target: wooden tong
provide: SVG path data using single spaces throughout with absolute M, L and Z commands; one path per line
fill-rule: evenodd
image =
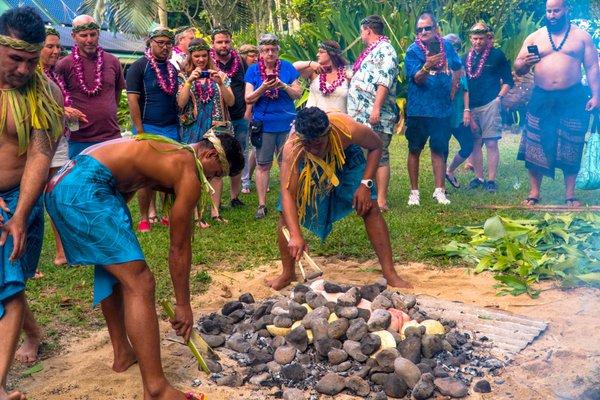
M 303 265 L 300 260 L 298 263 L 305 283 L 309 279 L 313 279 L 323 275 L 323 271 L 322 270 L 309 255 L 305 250 L 302 255 L 305 262 L 315 270 L 315 271 L 307 276 L 304 269 Z M 289 243 L 290 240 L 290 233 L 287 227 L 282 227 L 282 232 L 284 236 Z

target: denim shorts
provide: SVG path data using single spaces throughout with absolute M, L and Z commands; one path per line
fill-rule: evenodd
M 246 152 L 248 140 L 248 121 L 242 117 L 241 119 L 233 120 L 231 121 L 234 132 L 234 135 L 240 144 L 242 149 L 242 153 L 246 156 Z
M 263 132 L 262 139 L 262 146 L 256 149 L 256 159 L 258 165 L 266 165 L 272 163 L 274 154 L 277 156 L 277 160 L 281 161 L 281 155 L 283 147 L 287 139 L 289 132 L 285 131 L 286 132 Z

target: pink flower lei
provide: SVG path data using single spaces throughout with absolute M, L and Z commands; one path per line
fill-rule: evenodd
M 167 95 L 172 95 L 175 93 L 176 83 L 176 79 L 175 68 L 171 63 L 167 61 L 165 62 L 167 67 L 168 75 L 168 82 L 166 82 L 158 65 L 155 58 L 152 53 L 150 48 L 148 48 L 145 53 L 145 57 L 148 61 L 156 76 L 157 81 L 159 86 L 163 92 Z
M 240 58 L 235 50 L 231 50 L 230 54 L 233 59 L 233 63 L 228 71 L 221 67 L 224 65 L 219 61 L 216 55 L 216 52 L 211 47 L 209 54 L 215 65 L 218 69 L 226 74 L 229 78 L 233 78 L 233 77 L 238 71 L 240 67 Z
M 436 37 L 440 45 L 440 52 L 442 55 L 442 59 L 435 66 L 434 64 L 434 68 L 441 70 L 445 68 L 447 64 L 445 45 L 444 41 L 441 37 L 437 36 Z M 428 50 L 424 43 L 422 42 L 418 36 L 415 40 L 415 42 L 427 57 L 428 51 Z
M 266 81 L 267 74 L 266 73 L 266 67 L 263 57 L 259 58 L 258 65 L 261 79 L 263 82 Z M 279 87 L 274 89 L 270 89 L 265 92 L 265 96 L 271 99 L 275 99 L 279 97 Z M 273 72 L 278 79 L 281 65 L 281 61 L 278 59 L 276 62 L 275 68 Z
M 361 53 L 357 59 L 354 63 L 352 68 L 354 72 L 357 72 L 360 68 L 364 60 L 380 43 L 385 41 L 385 42 L 389 41 L 389 38 L 385 36 L 380 36 L 380 38 L 376 41 L 367 46 Z
M 93 87 L 89 89 L 85 81 L 83 70 L 83 63 L 78 45 L 74 45 L 72 49 L 73 62 L 76 78 L 83 93 L 90 97 L 98 95 L 101 92 L 103 84 L 102 79 L 104 61 L 103 57 L 104 51 L 102 47 L 98 46 L 96 52 L 96 61 L 94 83 Z
M 474 79 L 478 78 L 481 74 L 483 70 L 485 63 L 487 60 L 493 46 L 492 43 L 489 43 L 484 50 L 477 66 L 477 69 L 473 73 L 473 59 L 475 55 L 475 51 L 474 48 L 471 48 L 467 56 L 466 63 L 466 72 L 469 79 Z
M 215 93 L 213 82 L 210 78 L 206 78 L 204 85 L 200 81 L 200 79 L 196 79 L 194 82 L 194 88 L 197 97 L 200 102 L 204 104 L 208 103 L 213 97 Z
M 71 98 L 67 90 L 66 91 L 66 86 L 64 81 L 61 76 L 57 74 L 53 68 L 47 67 L 43 67 L 43 70 L 46 76 L 56 84 L 59 88 L 63 97 L 64 101 L 64 107 L 70 107 L 72 103 L 71 102 Z
M 331 94 L 339 87 L 343 84 L 346 79 L 345 70 L 344 66 L 340 66 L 337 70 L 337 77 L 335 81 L 330 84 L 327 81 L 327 73 L 319 73 L 319 89 L 323 95 L 327 95 Z

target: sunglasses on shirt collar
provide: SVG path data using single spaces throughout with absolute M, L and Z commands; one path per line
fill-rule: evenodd
M 435 27 L 433 26 L 426 26 L 422 27 L 417 27 L 416 30 L 417 33 L 428 32 L 432 31 Z

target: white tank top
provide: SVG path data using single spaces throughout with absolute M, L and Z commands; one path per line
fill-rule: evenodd
M 349 85 L 348 80 L 345 80 L 343 84 L 335 89 L 333 93 L 325 95 L 320 91 L 319 76 L 317 75 L 310 83 L 308 99 L 306 105 L 308 107 L 312 107 L 314 106 L 319 108 L 326 112 L 338 112 L 347 113 L 347 101 Z

